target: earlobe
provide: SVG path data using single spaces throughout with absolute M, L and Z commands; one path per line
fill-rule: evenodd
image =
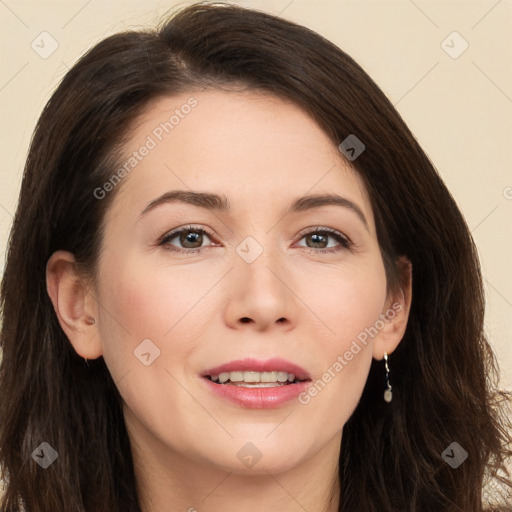
M 47 262 L 46 275 L 47 291 L 52 302 L 60 325 L 76 352 L 82 357 L 89 359 L 94 359 L 102 355 L 102 348 L 98 333 L 98 327 L 96 323 L 97 313 L 96 304 L 91 295 L 87 290 L 81 278 L 76 270 L 76 262 L 72 253 L 65 251 L 56 251 Z
M 373 351 L 373 357 L 378 360 L 383 359 L 384 353 L 391 354 L 396 348 L 404 336 L 407 326 L 412 300 L 412 263 L 404 255 L 398 259 L 398 267 L 400 278 L 400 289 L 393 296 L 388 298 L 384 309 L 381 315 L 383 319 L 384 326 L 374 340 Z

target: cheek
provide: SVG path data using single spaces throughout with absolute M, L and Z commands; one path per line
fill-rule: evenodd
M 152 352 L 153 359 L 161 350 L 162 332 L 170 329 L 172 318 L 171 313 L 174 309 L 168 305 L 174 294 L 170 293 L 165 301 L 159 289 L 155 289 L 152 269 L 139 267 L 126 256 L 121 259 L 112 255 L 101 262 L 100 286 L 98 299 L 100 306 L 100 333 L 105 361 L 115 381 L 124 375 L 144 365 L 136 357 L 137 348 L 143 343 L 148 344 L 148 338 L 154 345 Z M 167 317 L 162 314 L 165 306 L 168 310 L 168 322 L 164 327 L 162 319 Z
M 184 268 L 174 271 L 154 265 L 143 265 L 141 259 L 124 257 L 121 264 L 116 258 L 103 262 L 100 296 L 100 331 L 103 347 L 103 358 L 124 401 L 137 416 L 147 422 L 146 428 L 150 429 L 152 422 L 168 426 L 168 418 L 161 419 L 164 404 L 178 404 L 180 409 L 184 411 L 190 406 L 180 394 L 179 382 L 183 382 L 183 374 L 188 373 L 187 358 L 200 341 L 200 326 L 191 321 L 200 309 L 197 304 L 204 292 L 205 283 L 201 289 L 190 282 L 190 272 L 185 272 Z M 198 277 L 195 285 L 201 284 Z
M 329 428 L 334 433 L 347 421 L 354 410 L 360 398 L 366 382 L 372 358 L 373 339 L 381 326 L 380 315 L 386 299 L 386 278 L 384 268 L 380 260 L 376 259 L 363 265 L 326 270 L 315 275 L 315 293 L 309 293 L 313 311 L 318 311 L 321 322 L 314 322 L 317 328 L 316 349 L 321 365 L 317 366 L 316 379 L 313 386 L 299 400 L 302 404 L 314 407 L 320 417 L 328 418 Z M 317 331 L 320 324 L 323 333 L 319 336 Z
M 182 267 L 174 270 L 161 266 L 149 264 L 134 258 L 132 261 L 126 260 L 120 265 L 109 265 L 112 270 L 103 282 L 102 297 L 105 303 L 109 305 L 112 315 L 119 325 L 126 328 L 132 338 L 151 337 L 161 341 L 170 336 L 179 326 L 180 319 L 184 318 L 204 294 L 206 284 L 201 282 L 197 276 L 191 279 L 192 273 Z
M 384 267 L 381 260 L 370 256 L 366 261 L 347 261 L 345 265 L 320 267 L 318 271 L 308 272 L 308 279 L 297 279 L 301 284 L 298 294 L 316 315 L 318 320 L 315 324 L 320 331 L 317 339 L 324 340 L 330 353 L 337 353 L 361 333 L 375 324 L 378 319 L 386 300 L 386 279 Z
M 336 329 L 340 336 L 340 341 L 344 344 L 348 341 L 358 337 L 362 333 L 375 324 L 378 319 L 384 305 L 386 297 L 386 284 L 385 275 L 376 272 L 369 271 L 364 274 L 354 272 L 351 278 L 340 284 L 340 288 L 339 295 L 336 302 L 338 314 L 338 320 L 336 324 Z
M 99 296 L 101 322 L 100 326 L 105 360 L 114 378 L 120 378 L 130 370 L 138 370 L 141 366 L 149 375 L 148 368 L 136 357 L 142 353 L 150 352 L 149 360 L 158 355 L 150 367 L 161 368 L 171 367 L 170 357 L 186 360 L 187 354 L 200 342 L 201 330 L 200 323 L 192 320 L 201 314 L 203 303 L 201 299 L 205 293 L 215 282 L 215 276 L 198 275 L 197 269 L 182 267 L 173 269 L 157 264 L 149 264 L 142 259 L 124 254 L 123 259 L 115 257 L 107 258 L 102 262 Z M 172 342 L 172 351 L 167 350 Z
M 350 277 L 340 284 L 340 295 L 337 301 L 338 320 L 335 324 L 335 329 L 338 334 L 335 352 L 336 360 L 343 365 L 344 379 L 357 386 L 361 386 L 365 382 L 371 361 L 373 340 L 381 323 L 380 318 L 386 299 L 386 279 L 383 265 L 378 260 L 374 265 L 370 265 L 358 271 L 355 268 Z

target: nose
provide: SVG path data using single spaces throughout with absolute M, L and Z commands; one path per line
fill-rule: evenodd
M 294 326 L 296 311 L 296 299 L 291 291 L 293 284 L 289 275 L 282 267 L 275 252 L 263 251 L 252 263 L 248 263 L 241 258 L 230 273 L 229 283 L 226 282 L 228 301 L 225 313 L 225 321 L 231 328 L 251 328 L 261 332 L 277 326 L 282 329 L 289 329 Z

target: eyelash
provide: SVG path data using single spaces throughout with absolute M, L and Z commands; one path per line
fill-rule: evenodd
M 304 247 L 315 252 L 326 253 L 335 253 L 344 249 L 350 249 L 355 244 L 339 232 L 331 228 L 327 228 L 318 226 L 315 229 L 307 231 L 302 231 L 299 235 L 301 241 L 306 235 L 317 234 L 327 234 L 340 243 L 340 247 L 319 249 Z M 158 241 L 158 246 L 166 246 L 166 249 L 175 252 L 188 254 L 201 252 L 205 247 L 190 249 L 180 249 L 170 245 L 168 243 L 182 233 L 192 231 L 207 234 L 210 239 L 215 239 L 213 233 L 203 227 L 198 227 L 191 225 L 185 227 L 166 234 Z

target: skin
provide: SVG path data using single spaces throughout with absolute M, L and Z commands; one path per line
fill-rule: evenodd
M 105 219 L 105 235 L 96 275 L 96 287 L 75 274 L 73 254 L 58 250 L 48 261 L 47 284 L 60 324 L 78 354 L 89 359 L 103 356 L 124 401 L 125 418 L 131 442 L 141 504 L 145 512 L 173 510 L 218 512 L 227 510 L 336 511 L 339 502 L 338 463 L 343 427 L 360 399 L 373 358 L 382 360 L 384 352 L 391 354 L 404 335 L 411 299 L 410 265 L 402 259 L 403 289 L 393 297 L 386 294 L 386 277 L 376 234 L 372 208 L 362 181 L 320 127 L 297 105 L 260 93 L 210 90 L 157 99 L 138 122 L 125 149 L 127 157 L 139 148 L 156 127 L 192 96 L 199 102 L 123 180 Z M 234 359 L 282 357 L 305 368 L 316 382 L 358 336 L 396 303 L 402 308 L 352 359 L 306 406 L 294 400 L 275 409 L 253 409 L 232 405 L 208 391 L 199 375 L 202 371 Z M 176 189 L 225 194 L 231 203 L 232 212 L 213 211 L 182 203 L 163 204 L 140 216 L 147 205 L 162 194 Z M 285 215 L 291 201 L 306 194 L 334 192 L 356 203 L 367 218 L 368 228 L 351 209 L 332 205 Z M 203 246 L 202 253 L 179 254 L 157 244 L 160 236 L 188 224 L 209 229 L 215 235 L 190 242 L 176 237 L 167 245 L 185 250 Z M 348 250 L 330 236 L 323 241 L 299 234 L 306 228 L 313 232 L 318 226 L 338 230 L 355 244 Z M 150 339 L 160 349 L 160 356 L 145 367 L 133 352 L 144 339 Z M 235 250 L 248 235 L 254 238 L 264 251 L 249 265 Z M 262 458 L 249 469 L 236 455 L 249 442 L 256 446 Z M 340 251 L 328 254 L 324 249 L 337 247 Z

